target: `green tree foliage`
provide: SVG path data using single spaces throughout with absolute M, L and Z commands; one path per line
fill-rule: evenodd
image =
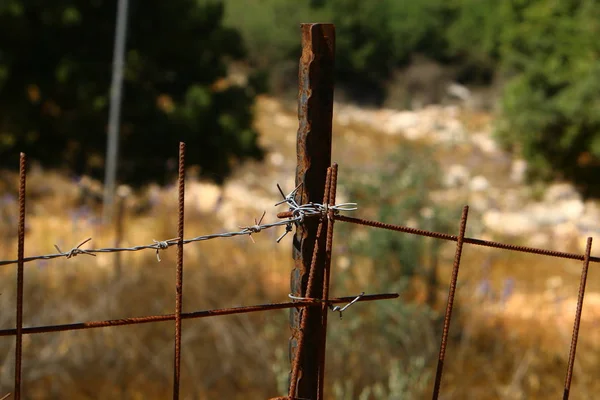
M 593 1 L 568 0 L 560 1 L 538 0 L 527 2 L 503 2 L 508 21 L 513 21 L 503 31 L 501 56 L 504 69 L 513 78 L 505 89 L 503 100 L 503 124 L 499 130 L 499 137 L 506 146 L 522 153 L 529 163 L 531 176 L 545 179 L 558 178 L 568 179 L 579 185 L 584 195 L 600 196 L 600 188 L 596 183 L 600 172 L 600 66 L 599 62 L 600 44 L 597 39 L 600 32 L 600 4 Z
M 329 15 L 314 9 L 309 1 L 267 0 L 225 0 L 226 9 L 225 18 L 226 25 L 239 30 L 248 49 L 248 59 L 252 64 L 262 68 L 288 60 L 293 59 L 297 61 L 301 45 L 300 38 L 300 22 L 328 22 Z
M 249 64 L 257 70 L 257 74 L 265 76 L 270 91 L 279 95 L 290 92 L 294 97 L 297 93 L 298 59 L 301 52 L 300 24 L 307 22 L 331 22 L 328 10 L 311 7 L 311 2 L 307 1 L 273 0 L 225 0 L 225 15 L 224 22 L 226 26 L 237 29 L 243 38 L 248 50 L 247 60 Z
M 140 1 L 130 2 L 120 146 L 120 178 L 129 181 L 160 180 L 165 177 L 166 160 L 176 155 L 177 143 L 182 140 L 187 143 L 187 159 L 190 164 L 200 164 L 203 173 L 222 178 L 229 172 L 235 160 L 261 155 L 252 126 L 251 107 L 254 95 L 252 88 L 225 84 L 222 78 L 226 76 L 226 59 L 239 59 L 246 55 L 241 38 L 235 30 L 222 27 L 223 5 L 220 1 L 172 0 L 148 3 Z M 4 0 L 0 8 L 0 161 L 14 166 L 18 150 L 51 166 L 67 166 L 79 173 L 85 172 L 102 176 L 107 127 L 109 94 L 116 13 L 116 2 L 101 0 L 58 0 L 50 2 L 31 0 Z
M 237 27 L 248 44 L 250 60 L 254 65 L 280 75 L 280 69 L 285 68 L 283 79 L 293 82 L 294 87 L 297 74 L 297 62 L 300 52 L 300 22 L 332 22 L 336 24 L 336 68 L 338 88 L 344 88 L 353 100 L 381 102 L 385 95 L 385 85 L 395 68 L 408 62 L 412 53 L 420 52 L 438 59 L 446 59 L 446 41 L 443 32 L 448 21 L 450 9 L 443 0 L 423 0 L 419 1 L 397 0 L 364 1 L 360 0 L 318 0 L 304 1 L 270 0 L 226 0 L 226 20 L 228 26 Z M 290 61 L 294 68 L 288 68 Z M 270 87 L 277 91 L 280 87 Z
M 478 82 L 489 83 L 499 64 L 500 56 L 500 39 L 502 30 L 507 21 L 503 14 L 505 8 L 501 1 L 461 0 L 451 0 L 452 19 L 445 34 L 448 42 L 448 56 L 452 58 L 453 62 L 461 64 L 458 80 L 466 82 Z
M 329 9 L 337 31 L 337 71 L 340 82 L 348 88 L 352 97 L 358 100 L 363 100 L 366 94 L 373 94 L 376 102 L 381 102 L 385 95 L 385 85 L 395 68 L 408 62 L 412 53 L 419 52 L 439 59 L 444 57 L 445 41 L 444 32 L 449 10 L 444 0 L 399 1 L 395 0 L 370 1 L 356 0 L 330 0 L 322 2 L 324 7 Z

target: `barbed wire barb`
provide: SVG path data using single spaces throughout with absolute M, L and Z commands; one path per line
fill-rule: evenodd
M 96 254 L 90 253 L 89 250 L 86 250 L 79 248 L 83 245 L 92 240 L 91 236 L 90 238 L 87 239 L 83 241 L 77 246 L 73 248 L 69 251 L 65 253 L 57 246 L 59 245 L 54 244 L 54 246 L 60 254 L 64 256 L 68 259 L 72 257 L 74 257 L 80 254 L 86 254 L 92 256 L 96 256 Z
M 338 306 L 334 306 L 331 304 L 329 304 L 330 309 L 335 312 L 335 311 L 339 312 L 340 320 L 342 319 L 342 315 L 344 311 L 348 309 L 351 306 L 362 298 L 365 294 L 365 292 L 361 292 L 357 297 L 343 307 Z
M 243 227 L 244 226 L 238 226 L 239 228 L 243 230 L 248 231 L 248 235 L 254 244 L 255 242 L 252 236 L 252 233 L 260 233 L 262 230 L 261 224 L 266 214 L 265 210 L 262 215 L 258 221 L 257 222 L 256 218 L 254 219 L 255 225 L 251 226 L 247 226 Z
M 334 306 L 329 300 L 325 300 L 317 298 L 311 298 L 298 296 L 294 296 L 292 293 L 288 294 L 288 297 L 293 300 L 302 301 L 306 302 L 306 301 L 318 303 L 324 303 L 328 306 L 331 311 L 335 312 L 339 312 L 340 318 L 342 320 L 342 315 L 344 311 L 345 311 L 351 306 L 355 303 L 359 301 L 364 295 L 365 297 L 365 292 L 361 292 L 361 293 L 343 307 L 338 306 Z
M 172 245 L 176 245 L 177 243 L 181 238 L 176 238 L 170 239 L 163 241 L 158 241 L 154 239 L 153 240 L 155 244 L 157 261 L 161 263 L 161 259 L 159 253 L 160 250 L 164 250 L 171 246 Z
M 183 240 L 183 244 L 186 244 L 219 238 L 226 238 L 247 235 L 254 241 L 251 235 L 269 229 L 281 226 L 285 226 L 285 231 L 276 239 L 276 243 L 280 243 L 287 234 L 292 232 L 294 224 L 302 224 L 306 215 L 311 217 L 325 215 L 330 210 L 334 210 L 336 214 L 342 211 L 353 211 L 357 209 L 356 203 L 345 203 L 325 206 L 317 203 L 299 204 L 293 199 L 302 185 L 298 185 L 286 196 L 280 186 L 276 184 L 284 199 L 276 205 L 288 204 L 290 211 L 286 219 L 270 223 L 262 223 L 266 215 L 265 210 L 260 219 L 256 220 L 254 225 L 243 227 L 238 231 L 202 235 L 188 239 Z M 95 256 L 99 253 L 131 252 L 152 249 L 156 251 L 157 262 L 161 262 L 160 251 L 180 243 L 181 238 L 174 238 L 161 241 L 154 239 L 152 244 L 129 247 L 110 247 L 95 249 L 84 249 L 80 247 L 93 239 L 89 238 L 67 252 L 63 252 L 56 244 L 54 246 L 59 253 L 26 257 L 22 261 L 26 263 L 38 260 L 48 260 L 61 257 L 71 258 L 81 254 Z M 0 266 L 17 264 L 19 260 L 1 260 Z

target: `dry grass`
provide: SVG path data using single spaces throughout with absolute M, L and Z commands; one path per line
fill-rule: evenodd
M 445 399 L 541 399 L 560 396 L 565 375 L 580 263 L 473 247 L 466 244 L 460 275 L 459 293 L 451 333 L 442 390 Z M 171 394 L 174 324 L 166 323 L 25 336 L 23 372 L 27 399 L 68 398 L 165 399 Z M 419 398 L 429 397 L 440 334 L 439 317 L 444 305 L 454 246 L 448 243 L 441 263 L 438 314 L 428 317 L 393 302 L 358 305 L 340 321 L 332 316 L 328 354 L 328 399 L 374 399 Z M 123 271 L 114 271 L 112 254 L 30 263 L 25 267 L 25 326 L 169 313 L 174 311 L 175 248 L 162 252 L 160 264 L 152 251 L 123 254 Z M 183 322 L 183 399 L 269 398 L 283 393 L 286 388 L 288 323 L 286 310 Z M 278 246 L 273 241 L 279 232 L 256 234 L 256 245 L 245 237 L 204 242 L 185 246 L 184 311 L 286 300 L 292 259 L 288 237 Z M 30 175 L 26 255 L 52 253 L 54 243 L 66 250 L 88 237 L 93 237 L 92 247 L 112 246 L 114 240 L 113 229 L 96 224 L 97 211 L 92 204 L 88 211 L 77 207 L 76 185 L 55 174 L 39 172 Z M 600 384 L 595 378 L 600 372 L 598 325 L 600 304 L 594 304 L 600 285 L 596 270 L 591 267 L 571 399 L 587 399 L 600 390 Z M 363 259 L 344 246 L 345 237 L 337 235 L 333 295 L 348 295 L 365 290 L 376 293 L 386 286 L 379 278 L 377 260 Z M 398 140 L 356 127 L 336 127 L 334 158 L 343 165 L 348 160 L 359 166 L 375 164 L 384 148 L 393 148 Z M 160 203 L 139 215 L 127 214 L 124 246 L 176 236 L 175 196 L 164 196 Z M 286 160 L 294 158 L 294 114 L 290 110 L 275 128 L 269 120 L 278 104 L 265 98 L 259 102 L 258 124 L 266 148 L 279 151 Z M 4 266 L 0 272 L 0 329 L 14 327 L 15 268 Z M 5 200 L 2 213 L 0 259 L 15 258 L 15 203 Z M 210 213 L 191 209 L 186 214 L 186 236 L 223 231 L 223 223 Z M 0 394 L 11 391 L 14 339 L 0 339 Z M 417 281 L 411 290 L 403 292 L 405 302 L 416 307 L 423 297 Z M 245 172 L 259 175 L 270 167 L 253 164 Z M 281 174 L 294 174 L 287 164 L 281 167 Z M 475 125 L 488 122 L 479 115 Z

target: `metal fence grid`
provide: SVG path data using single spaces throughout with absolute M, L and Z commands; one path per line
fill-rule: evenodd
M 0 399 L 12 398 L 19 400 L 22 396 L 22 335 L 170 321 L 175 321 L 174 338 L 173 399 L 179 399 L 181 364 L 181 320 L 282 309 L 292 309 L 290 349 L 292 362 L 288 395 L 271 399 L 290 400 L 323 399 L 328 311 L 342 312 L 356 302 L 398 298 L 398 293 L 372 294 L 329 299 L 330 271 L 334 226 L 336 221 L 456 242 L 456 248 L 448 294 L 432 398 L 439 398 L 445 357 L 463 246 L 467 244 L 583 261 L 579 291 L 564 387 L 563 400 L 569 397 L 589 263 L 600 262 L 600 257 L 591 257 L 592 238 L 588 238 L 585 255 L 521 246 L 465 237 L 468 213 L 468 206 L 463 207 L 458 236 L 347 216 L 341 212 L 355 210 L 353 203 L 336 204 L 338 164 L 331 164 L 331 116 L 333 104 L 333 66 L 335 42 L 335 32 L 332 24 L 302 24 L 303 53 L 300 60 L 299 111 L 297 187 L 281 201 L 289 206 L 289 211 L 277 214 L 281 221 L 262 225 L 262 217 L 251 226 L 241 227 L 239 231 L 213 234 L 184 239 L 185 145 L 180 142 L 178 178 L 178 237 L 145 245 L 123 248 L 82 249 L 89 239 L 65 253 L 57 247 L 58 253 L 31 257 L 24 257 L 26 204 L 26 156 L 20 153 L 19 182 L 18 255 L 16 260 L 0 261 L 0 265 L 17 265 L 17 283 L 16 328 L 0 330 L 0 336 L 16 336 L 14 390 Z M 177 245 L 175 297 L 175 310 L 173 314 L 82 322 L 59 325 L 23 327 L 23 302 L 24 266 L 29 261 L 62 257 L 70 258 L 80 255 L 95 256 L 100 253 L 154 250 L 160 262 L 159 251 Z M 286 302 L 197 311 L 182 313 L 182 303 L 184 263 L 183 246 L 195 242 L 235 236 L 257 234 L 264 230 L 278 227 L 286 227 L 278 241 L 295 228 L 294 253 L 296 273 L 292 274 L 290 301 Z

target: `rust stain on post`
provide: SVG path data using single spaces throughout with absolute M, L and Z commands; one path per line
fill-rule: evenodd
M 301 205 L 310 202 L 319 203 L 323 199 L 327 169 L 331 163 L 334 72 L 335 29 L 333 24 L 302 24 L 302 53 L 299 65 L 299 84 L 298 107 L 299 128 L 297 135 L 297 158 L 296 185 L 302 184 L 296 199 Z M 321 311 L 317 308 L 312 311 L 292 309 L 290 315 L 290 325 L 292 333 L 290 340 L 290 360 L 293 360 L 297 348 L 300 325 L 300 312 L 309 312 L 305 333 L 305 344 L 300 364 L 300 371 L 296 396 L 300 398 L 316 398 L 318 391 L 319 340 L 321 331 Z M 306 293 L 312 253 L 314 249 L 318 219 L 307 219 L 299 226 L 294 239 L 293 248 L 294 268 L 291 275 L 291 290 L 294 295 L 304 297 Z M 315 265 L 323 265 L 324 254 L 321 254 Z M 322 287 L 315 288 L 315 293 L 321 293 Z M 324 235 L 320 247 L 325 248 Z M 317 279 L 320 285 L 323 279 Z

